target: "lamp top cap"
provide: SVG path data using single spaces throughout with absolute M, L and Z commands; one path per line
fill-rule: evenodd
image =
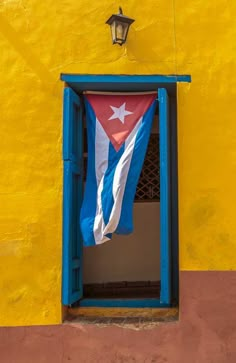
M 129 23 L 127 24 L 132 24 L 135 20 L 128 17 L 124 15 L 123 14 L 122 8 L 120 6 L 119 8 L 119 14 L 115 14 L 111 15 L 111 17 L 106 21 L 106 25 L 107 24 L 111 25 L 112 24 L 114 20 L 118 20 L 122 22 Z

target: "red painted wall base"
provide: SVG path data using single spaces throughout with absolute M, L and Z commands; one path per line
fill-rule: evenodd
M 180 272 L 180 320 L 176 322 L 163 323 L 151 329 L 138 331 L 112 326 L 102 328 L 94 325 L 68 324 L 57 326 L 6 328 L 0 328 L 0 362 L 5 363 L 96 363 L 119 363 L 123 362 L 132 363 L 236 363 L 236 272 L 203 272 Z

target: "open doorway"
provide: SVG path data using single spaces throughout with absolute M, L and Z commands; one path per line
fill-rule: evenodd
M 63 250 L 62 301 L 63 305 L 75 305 L 82 307 L 165 307 L 178 304 L 178 181 L 177 128 L 177 82 L 191 82 L 191 76 L 133 75 L 74 75 L 62 74 L 61 79 L 65 82 L 63 116 Z M 117 92 L 141 92 L 157 90 L 158 98 L 158 108 L 155 118 L 154 125 L 159 125 L 159 130 L 153 130 L 150 140 L 157 134 L 159 142 L 160 170 L 160 201 L 136 201 L 134 207 L 134 234 L 126 237 L 114 236 L 114 240 L 101 246 L 83 249 L 83 242 L 79 222 L 79 218 L 83 195 L 83 164 L 84 154 L 83 145 L 84 137 L 82 103 L 82 93 L 88 89 L 92 91 Z M 130 291 L 130 287 L 148 282 L 149 290 L 145 287 L 144 299 L 137 293 L 143 294 L 143 285 L 138 289 Z M 154 241 L 148 236 L 149 232 L 158 236 L 153 248 L 145 241 Z M 123 290 L 128 294 L 125 298 L 113 295 L 115 290 L 119 295 Z M 137 254 L 138 245 L 142 247 L 142 254 Z M 151 231 L 148 227 L 149 223 L 157 229 Z M 144 250 L 148 245 L 153 255 Z M 153 299 L 151 287 L 155 286 Z M 133 239 L 136 232 L 138 239 Z M 109 298 L 101 295 L 106 293 Z M 123 268 L 116 268 L 117 264 Z M 101 291 L 100 287 L 107 288 Z M 106 290 L 110 286 L 111 291 Z M 145 180 L 144 186 L 148 185 Z M 160 227 L 158 231 L 158 220 Z
M 160 298 L 160 176 L 158 106 L 157 106 L 145 159 L 136 192 L 134 203 L 133 215 L 134 221 L 134 232 L 129 235 L 118 235 L 114 234 L 112 240 L 101 245 L 83 248 L 83 289 L 85 298 Z M 87 145 L 86 128 L 85 126 L 84 139 L 84 168 L 86 171 L 87 157 Z

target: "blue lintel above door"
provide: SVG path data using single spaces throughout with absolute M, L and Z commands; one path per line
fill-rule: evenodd
M 175 94 L 176 90 L 176 84 L 180 82 L 191 82 L 191 75 L 102 75 L 80 74 L 61 74 L 61 80 L 65 82 L 73 89 L 78 93 L 81 93 L 86 90 L 97 91 L 95 90 L 104 91 L 121 91 L 125 92 L 138 91 L 149 91 L 156 90 L 159 88 L 166 88 L 170 96 Z

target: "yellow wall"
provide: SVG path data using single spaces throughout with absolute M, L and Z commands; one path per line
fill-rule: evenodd
M 62 84 L 59 80 L 59 73 L 192 74 L 192 83 L 178 85 L 179 180 L 180 220 L 180 258 L 182 270 L 229 270 L 235 268 L 235 252 L 236 230 L 235 216 L 236 194 L 234 177 L 236 173 L 236 123 L 235 119 L 236 73 L 235 21 L 236 11 L 236 2 L 223 0 L 208 1 L 160 0 L 91 1 L 87 0 L 2 0 L 0 6 L 0 87 L 1 91 L 0 114 L 0 171 L 0 325 L 22 325 L 59 323 L 61 319 L 60 292 L 61 278 L 61 203 L 62 171 L 61 165 L 62 117 Z M 123 5 L 125 14 L 137 19 L 131 28 L 127 46 L 111 46 L 110 29 L 104 23 L 111 14 L 117 11 L 119 5 Z

